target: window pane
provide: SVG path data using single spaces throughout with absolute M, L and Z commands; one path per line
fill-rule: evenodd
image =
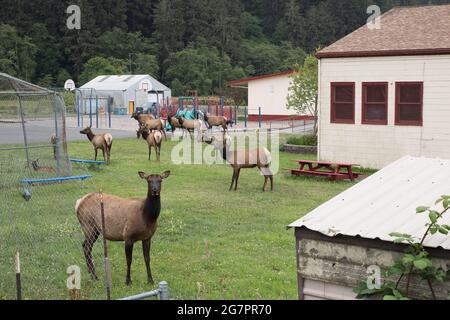
M 368 104 L 366 108 L 366 114 L 365 116 L 366 120 L 386 120 L 387 118 L 386 109 L 386 105 L 384 104 Z
M 339 120 L 353 120 L 353 104 L 345 103 L 336 103 L 335 106 L 335 118 Z
M 383 85 L 371 85 L 366 87 L 366 96 L 367 102 L 385 102 L 386 100 L 386 87 Z
M 419 104 L 403 104 L 399 105 L 399 112 L 400 120 L 403 121 L 420 121 L 421 117 L 421 112 L 422 106 Z
M 338 102 L 352 103 L 353 101 L 353 86 L 336 86 L 335 89 L 335 101 Z
M 421 86 L 419 85 L 400 85 L 400 102 L 403 103 L 420 103 L 421 101 Z

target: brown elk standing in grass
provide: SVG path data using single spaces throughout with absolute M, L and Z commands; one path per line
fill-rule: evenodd
M 142 241 L 143 253 L 147 271 L 148 283 L 153 283 L 150 264 L 150 258 L 151 240 L 157 228 L 157 220 L 160 214 L 161 207 L 160 196 L 162 180 L 166 178 L 170 175 L 170 171 L 166 171 L 161 174 L 147 174 L 143 172 L 139 172 L 139 176 L 147 181 L 148 189 L 146 198 L 130 198 L 126 199 L 111 195 L 103 194 L 105 228 L 104 232 L 106 240 L 115 241 L 124 241 L 127 266 L 126 284 L 131 285 L 131 270 L 133 246 L 136 241 Z M 99 193 L 89 193 L 76 202 L 75 210 L 83 232 L 85 237 L 83 244 L 84 254 L 89 272 L 94 280 L 98 279 L 92 259 L 92 250 L 93 246 L 100 234 L 103 234 L 101 208 L 101 201 Z
M 226 131 L 228 130 L 228 124 L 231 124 L 231 122 L 227 117 L 221 116 L 209 116 L 205 114 L 204 117 L 204 119 L 209 129 L 215 126 L 221 126 L 225 132 Z
M 211 145 L 221 153 L 223 159 L 229 163 L 233 169 L 232 181 L 229 190 L 231 191 L 234 183 L 234 190 L 237 190 L 237 186 L 240 173 L 240 170 L 244 168 L 253 168 L 257 167 L 265 177 L 264 184 L 262 189 L 264 193 L 267 183 L 270 179 L 271 191 L 273 191 L 273 174 L 269 167 L 271 159 L 271 153 L 264 147 L 259 147 L 255 149 L 247 150 L 248 149 L 240 150 L 230 150 L 231 138 L 224 133 L 223 139 L 219 139 L 213 136 L 209 138 L 202 136 L 202 140 L 206 143 Z
M 139 134 L 143 136 L 141 137 L 148 142 L 149 155 L 148 160 L 150 160 L 151 156 L 151 150 L 152 146 L 155 149 L 157 161 L 160 161 L 160 154 L 162 142 L 162 135 L 160 131 L 154 131 L 150 132 L 150 130 L 145 127 L 146 126 L 142 124 L 139 130 Z
M 104 160 L 109 164 L 110 162 L 110 155 L 112 146 L 113 138 L 111 134 L 107 133 L 96 135 L 92 132 L 91 128 L 90 126 L 80 131 L 81 134 L 85 134 L 89 140 L 93 144 L 95 153 L 95 162 L 97 159 L 97 155 L 98 149 L 102 150 Z M 106 153 L 106 158 L 105 156 Z
M 178 120 L 183 129 L 184 129 L 189 133 L 191 138 L 192 138 L 192 134 L 195 130 L 196 131 L 200 134 L 201 128 L 201 124 L 200 120 L 197 119 L 193 120 L 189 120 L 183 117 L 177 117 Z M 184 134 L 183 132 L 183 136 L 184 138 Z

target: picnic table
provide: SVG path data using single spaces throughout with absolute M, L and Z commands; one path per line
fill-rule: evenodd
M 319 176 L 323 176 L 328 177 L 331 181 L 348 179 L 353 181 L 361 175 L 353 172 L 353 167 L 360 166 L 356 164 L 340 163 L 326 162 L 322 161 L 304 160 L 292 160 L 298 163 L 300 167 L 299 169 L 289 169 L 293 175 L 302 175 Z

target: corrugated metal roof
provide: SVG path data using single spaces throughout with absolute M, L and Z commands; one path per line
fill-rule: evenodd
M 158 90 L 169 91 L 170 89 L 154 78 L 149 75 L 100 75 L 82 86 L 81 89 L 94 89 L 98 91 L 124 91 L 130 88 L 140 82 L 147 79 L 151 84 L 152 87 L 148 90 Z
M 313 210 L 302 218 L 293 223 L 288 227 L 304 227 L 331 237 L 340 234 L 350 236 L 358 236 L 369 239 L 380 239 L 386 241 L 393 241 L 389 233 L 396 232 L 406 233 L 421 239 L 426 229 L 425 224 L 429 221 L 426 214 L 416 214 L 416 208 L 420 206 L 434 206 L 435 201 L 442 195 L 450 195 L 450 160 L 434 159 L 407 156 L 396 161 Z M 450 237 L 440 234 L 436 234 L 428 237 L 424 244 L 428 247 L 450 249 Z M 450 224 L 450 211 L 441 220 L 442 224 Z M 435 209 L 442 210 L 442 206 L 440 205 Z

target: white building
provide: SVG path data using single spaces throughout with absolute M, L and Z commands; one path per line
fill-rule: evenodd
M 105 97 L 112 97 L 112 110 L 125 109 L 128 114 L 133 111 L 131 105 L 135 108 L 140 107 L 146 108 L 154 103 L 158 102 L 161 104 L 169 98 L 171 98 L 171 89 L 149 75 L 102 75 L 95 78 L 84 85 L 80 89 L 83 95 L 84 100 L 84 106 L 88 105 L 87 101 L 91 100 L 93 96 L 101 96 L 103 99 L 101 103 L 105 103 Z
M 404 252 L 405 245 L 394 243 L 391 233 L 396 232 L 409 234 L 416 239 L 421 239 L 427 229 L 429 221 L 428 213 L 416 214 L 416 207 L 428 206 L 434 210 L 443 211 L 443 204 L 435 204 L 436 200 L 449 193 L 450 169 L 450 160 L 444 160 L 406 156 L 398 160 L 323 204 L 290 225 L 295 231 L 297 250 L 297 269 L 299 298 L 307 300 L 328 299 L 355 299 L 356 294 L 351 290 L 368 279 L 369 269 L 379 268 L 382 284 L 386 278 L 385 273 Z M 444 234 L 436 233 L 427 237 L 423 243 L 432 258 L 434 266 L 441 267 L 446 271 L 450 269 L 450 238 Z M 427 282 L 412 277 L 410 294 L 416 297 L 427 297 L 431 299 L 431 293 Z M 448 299 L 450 295 L 450 281 L 433 285 L 437 299 Z M 450 215 L 444 214 L 439 224 L 450 224 Z M 404 291 L 407 280 L 405 276 L 398 287 Z M 399 276 L 394 276 L 388 279 L 397 282 Z
M 405 155 L 450 158 L 450 5 L 438 5 L 434 6 L 404 7 L 395 8 L 380 17 L 381 29 L 374 29 L 364 26 L 316 54 L 320 60 L 319 67 L 319 159 L 336 162 L 356 163 L 366 167 L 379 168 Z
M 296 119 L 301 119 L 310 118 L 307 116 L 300 116 L 296 114 L 294 110 L 287 109 L 287 99 L 288 91 L 291 81 L 290 75 L 295 71 L 287 71 L 234 80 L 227 82 L 231 87 L 248 89 L 248 114 L 250 122 L 258 120 L 259 114 L 259 109 L 261 106 L 261 118 L 264 120 L 286 120 L 290 118 L 288 117 L 294 114 Z

